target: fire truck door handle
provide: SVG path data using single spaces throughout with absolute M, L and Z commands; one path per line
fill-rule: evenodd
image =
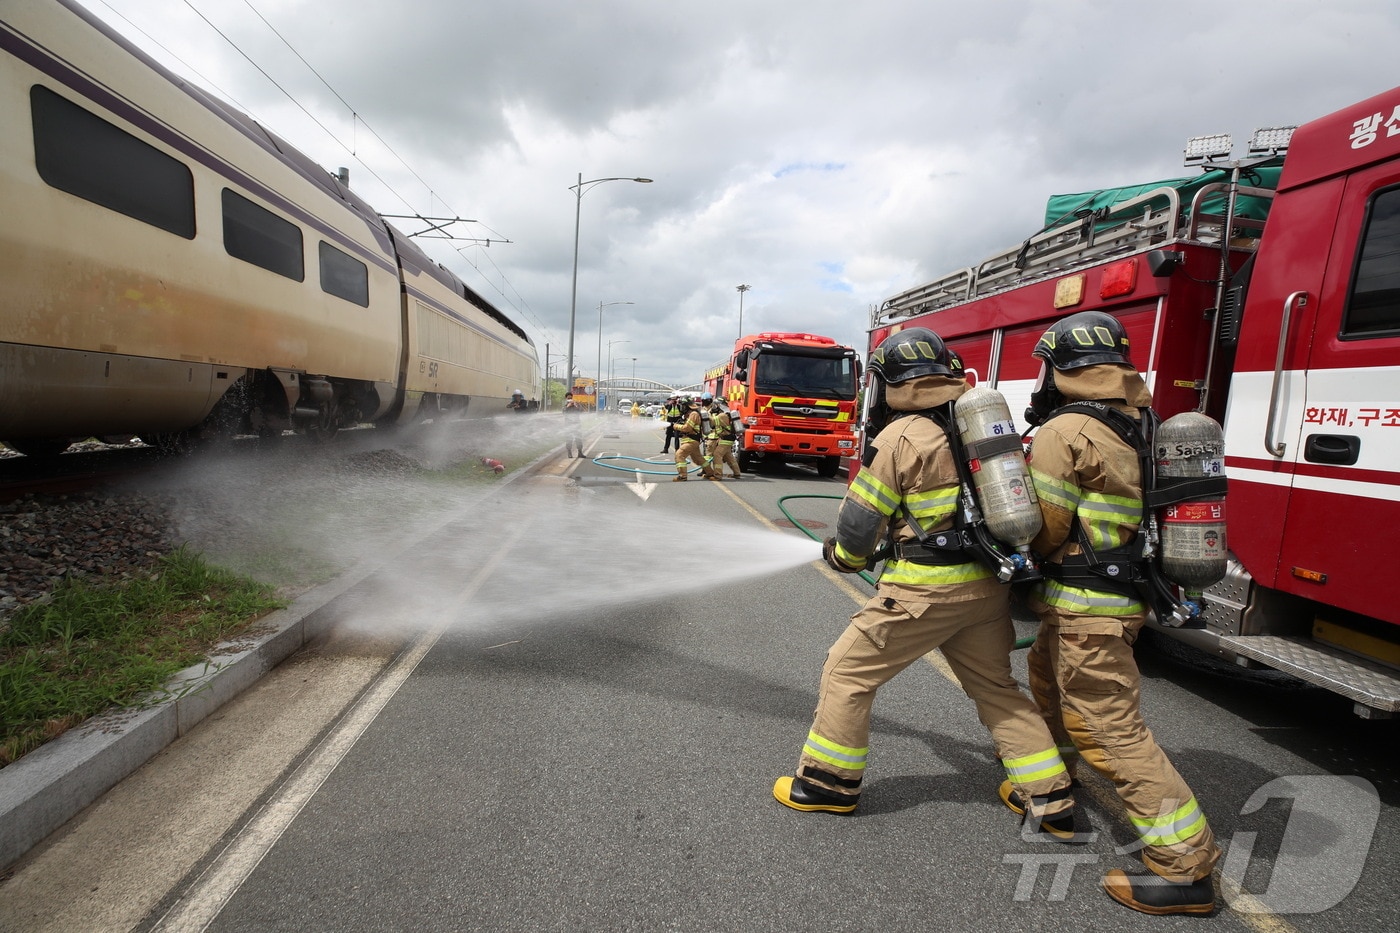
M 1291 318 L 1294 308 L 1307 307 L 1307 291 L 1296 291 L 1288 296 L 1284 303 L 1275 366 L 1273 374 L 1264 442 L 1267 451 L 1274 457 L 1283 457 L 1287 445 L 1281 440 L 1275 441 L 1275 431 L 1278 421 L 1280 395 L 1279 390 L 1290 329 Z
M 1305 440 L 1304 459 L 1310 462 L 1338 465 L 1355 465 L 1359 458 L 1360 440 L 1359 436 L 1349 435 L 1311 434 Z

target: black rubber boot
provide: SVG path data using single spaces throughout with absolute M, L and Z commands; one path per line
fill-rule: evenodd
M 857 807 L 858 795 L 839 794 L 814 785 L 799 778 L 784 776 L 777 779 L 773 788 L 773 795 L 781 803 L 793 809 L 809 812 L 827 812 L 844 814 L 853 812 Z
M 1072 845 L 1083 844 L 1088 841 L 1087 834 L 1080 834 L 1076 832 L 1073 806 L 1047 819 L 1042 819 L 1037 827 L 1027 829 L 1027 816 L 1025 803 L 1010 781 L 1002 781 L 998 794 L 1007 807 L 1022 817 L 1023 832 L 1032 839 L 1037 834 L 1047 836 L 1054 841 Z
M 1103 887 L 1110 897 L 1122 904 L 1140 912 L 1157 915 L 1172 914 L 1211 914 L 1215 908 L 1215 894 L 1213 882 L 1209 876 L 1193 881 L 1172 881 L 1150 873 L 1129 873 L 1119 869 L 1112 869 L 1103 878 Z

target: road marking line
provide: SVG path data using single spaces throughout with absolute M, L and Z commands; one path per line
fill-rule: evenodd
M 312 797 L 344 758 L 447 629 L 469 599 L 473 597 L 528 529 L 523 526 L 501 547 L 441 614 L 443 622 L 421 635 L 386 670 L 264 806 L 244 827 L 156 924 L 153 933 L 194 933 L 207 929 Z

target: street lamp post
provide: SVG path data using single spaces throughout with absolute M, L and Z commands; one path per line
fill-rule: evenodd
M 739 330 L 738 337 L 743 338 L 743 326 L 742 322 L 743 316 L 743 303 L 744 293 L 752 288 L 745 284 L 741 284 L 735 287 L 739 294 Z
M 608 341 L 608 381 L 612 382 L 612 346 L 615 344 L 621 344 L 631 342 L 627 339 L 616 339 Z
M 544 384 L 542 392 L 541 406 L 542 410 L 549 410 L 550 406 L 549 404 L 550 398 L 549 386 L 551 379 L 550 373 L 553 365 L 550 361 L 555 358 L 562 358 L 562 354 L 552 354 L 550 350 L 550 344 L 546 342 L 545 349 L 545 371 Z M 567 391 L 572 391 L 572 385 L 566 390 Z
M 574 353 L 579 246 L 579 239 L 581 208 L 581 199 L 585 191 L 592 187 L 605 182 L 625 180 L 640 183 L 651 183 L 653 179 L 638 177 L 634 178 L 618 177 L 602 178 L 584 181 L 580 172 L 577 184 L 569 187 L 576 192 L 576 217 L 569 336 L 567 359 L 567 369 L 572 380 Z
M 614 305 L 630 305 L 635 303 L 631 301 L 615 301 L 611 302 L 599 302 L 598 357 L 597 361 L 598 375 L 598 387 L 602 384 L 604 377 L 602 366 L 603 326 L 603 308 Z M 600 407 L 597 393 L 599 388 L 595 387 L 595 409 Z
M 635 357 L 631 358 L 633 366 L 632 367 L 632 378 L 635 382 L 636 377 L 635 372 L 636 367 L 635 365 L 638 358 Z

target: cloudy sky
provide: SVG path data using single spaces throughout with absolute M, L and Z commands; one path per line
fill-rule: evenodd
M 251 114 L 327 168 L 350 167 L 353 186 L 383 213 L 471 218 L 453 230 L 482 243 L 419 239 L 424 248 L 524 326 L 559 374 L 568 341 L 576 207 L 581 209 L 575 367 L 596 374 L 601 330 L 603 369 L 611 349 L 614 374 L 688 383 L 726 354 L 740 331 L 740 283 L 744 332 L 797 330 L 820 333 L 863 347 L 871 310 L 891 295 L 1015 244 L 1040 228 L 1049 195 L 1184 175 L 1180 152 L 1188 136 L 1230 131 L 1240 149 L 1254 127 L 1302 123 L 1400 83 L 1400 5 L 1390 0 L 1257 0 L 1253 3 L 1115 0 L 708 0 L 700 5 L 658 0 L 79 0 L 154 57 Z M 655 183 L 608 182 L 570 191 L 580 177 L 645 176 Z

